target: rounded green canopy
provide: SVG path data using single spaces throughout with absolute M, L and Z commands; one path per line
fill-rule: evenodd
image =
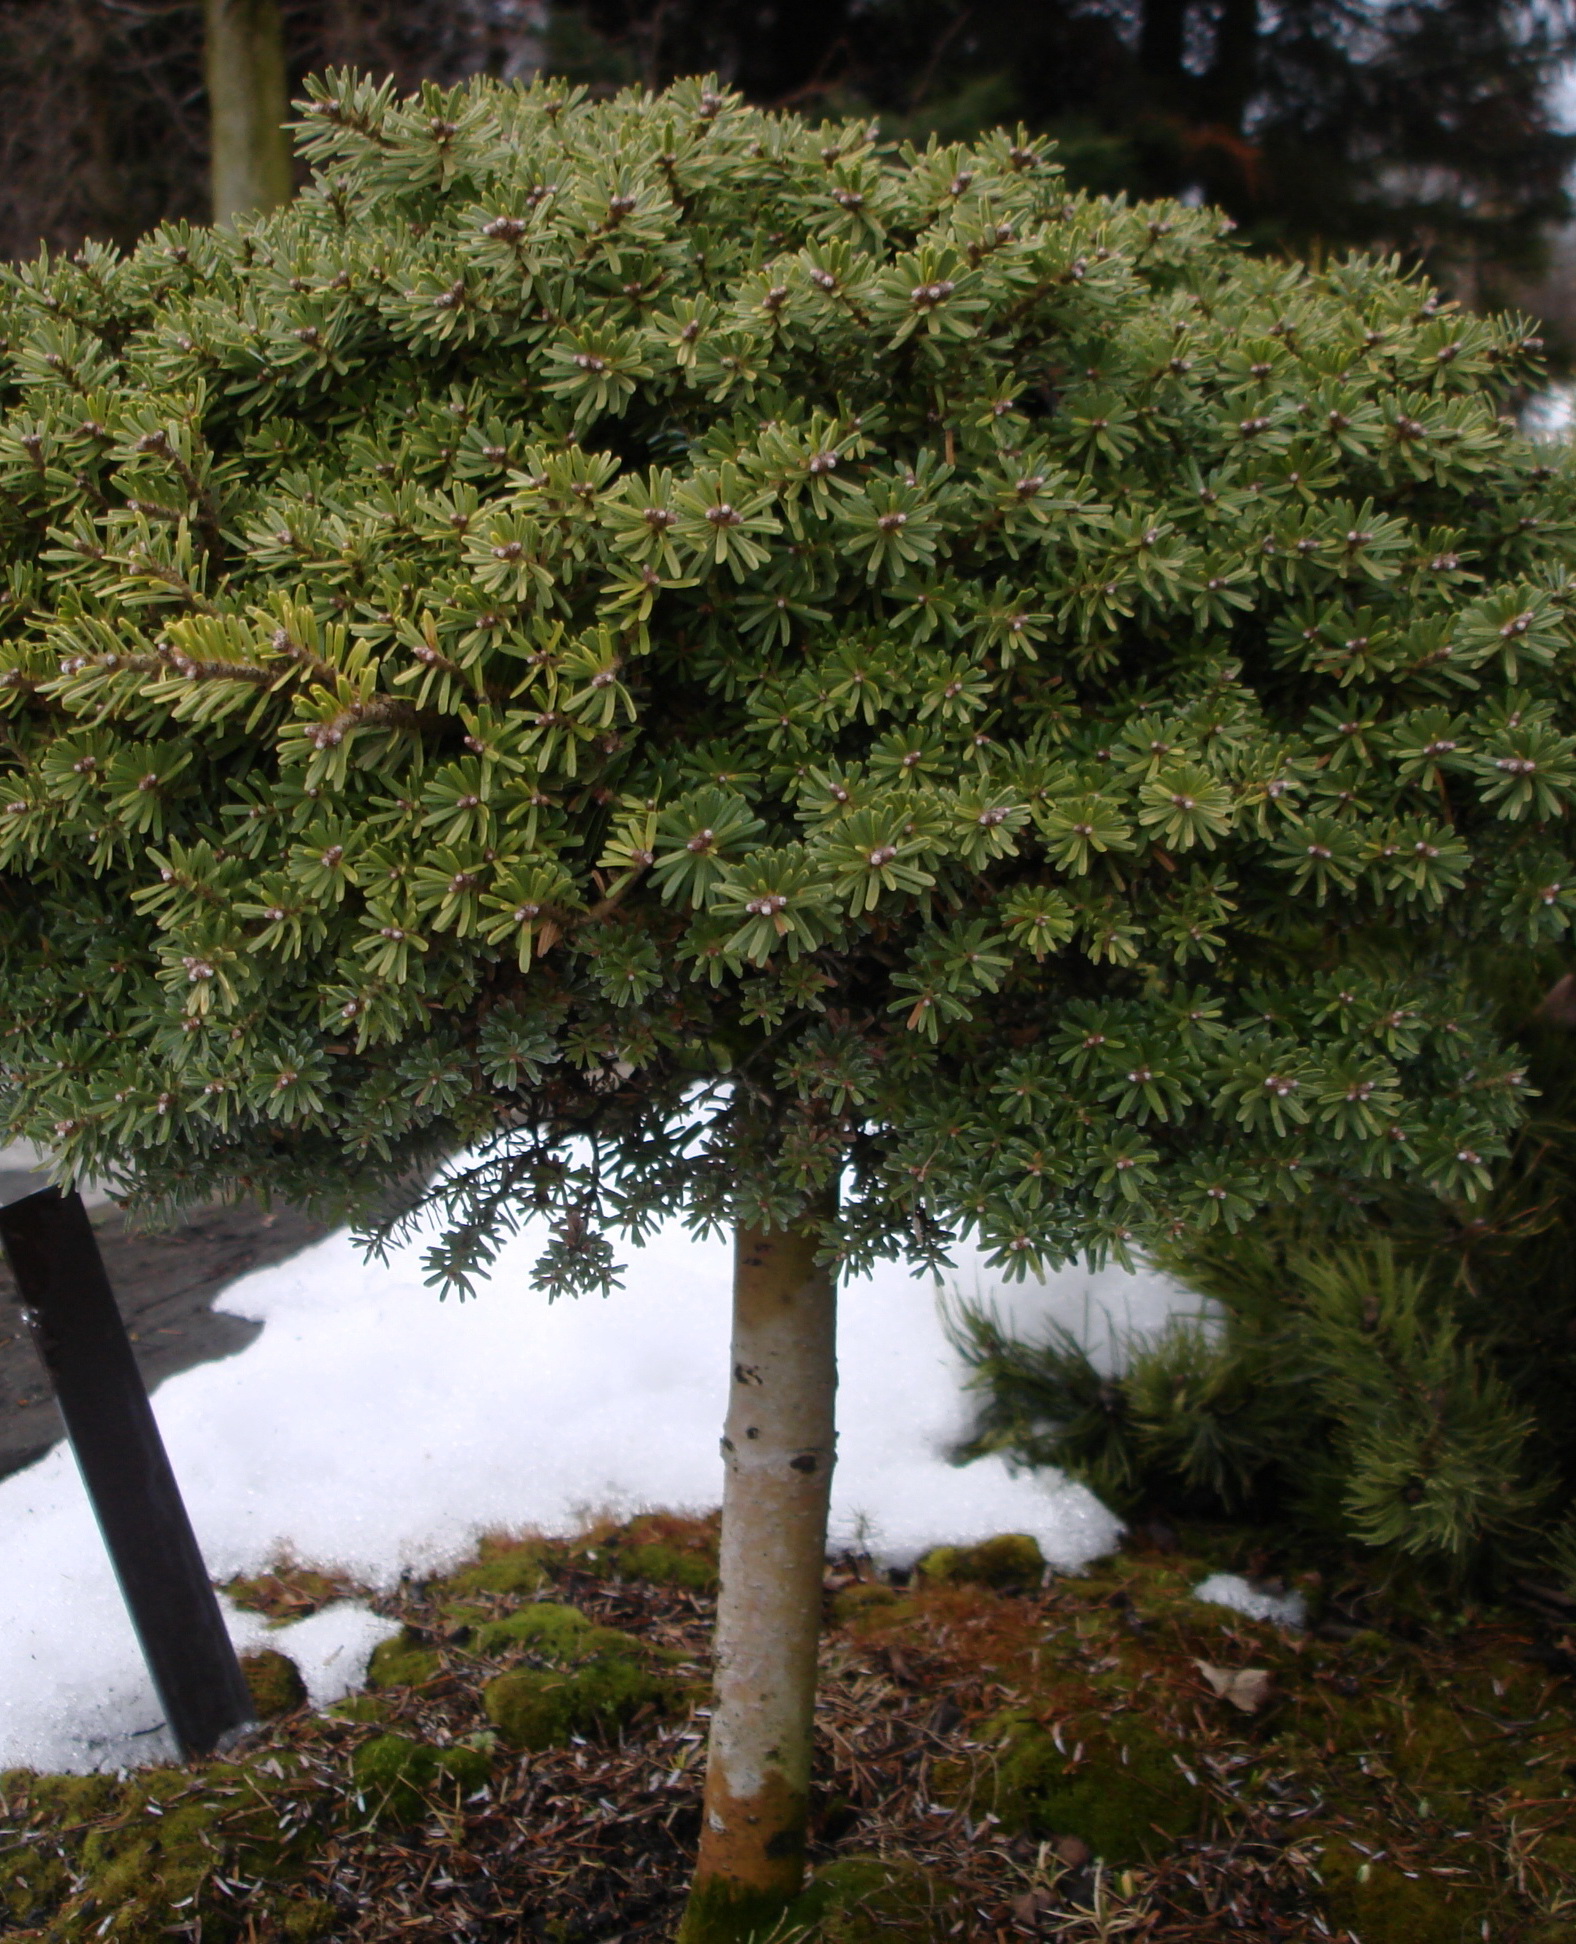
M 1008 1268 L 1131 1246 L 1393 1170 L 1470 1194 L 1520 1115 L 1520 1073 L 1459 971 L 1476 942 L 1558 938 L 1576 901 L 1568 828 L 1574 761 L 1570 475 L 1502 416 L 1538 349 L 1521 324 L 1466 316 L 1396 265 L 1355 258 L 1316 271 L 1244 256 L 1215 212 L 1072 195 L 1044 143 L 996 132 L 972 147 L 882 148 L 877 129 L 759 113 L 704 82 L 597 104 L 551 83 L 421 95 L 331 75 L 304 106 L 311 189 L 240 231 L 160 230 L 127 259 L 95 246 L 0 277 L 0 696 L 0 1100 L 8 1127 L 154 1201 L 247 1187 L 361 1204 L 418 1163 L 463 1149 L 434 1271 L 460 1283 L 516 1220 L 550 1214 L 549 1288 L 606 1284 L 609 1228 L 637 1235 L 659 1217 L 787 1222 L 842 1184 L 828 1247 L 850 1264 L 974 1231 Z

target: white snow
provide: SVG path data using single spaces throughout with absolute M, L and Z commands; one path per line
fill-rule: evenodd
M 1258 1587 L 1242 1577 L 1226 1573 L 1216 1573 L 1208 1577 L 1193 1589 L 1193 1596 L 1201 1601 L 1222 1606 L 1256 1620 L 1272 1620 L 1284 1628 L 1299 1630 L 1306 1625 L 1307 1609 L 1303 1594 L 1294 1590 L 1279 1595 Z
M 1556 381 L 1527 399 L 1520 411 L 1520 426 L 1524 436 L 1537 443 L 1570 444 L 1576 412 L 1576 386 L 1569 381 Z
M 526 1283 L 539 1239 L 527 1233 L 507 1248 L 477 1301 L 440 1303 L 422 1281 L 418 1245 L 371 1265 L 342 1233 L 231 1286 L 215 1307 L 265 1324 L 248 1350 L 166 1380 L 154 1408 L 213 1578 L 262 1571 L 283 1554 L 380 1588 L 455 1563 L 489 1530 L 574 1531 L 591 1513 L 710 1507 L 720 1499 L 719 1433 L 726 1404 L 730 1251 L 723 1242 L 697 1243 L 675 1225 L 629 1253 L 625 1289 L 607 1298 L 548 1303 Z M 1011 1470 L 995 1458 L 956 1468 L 946 1458 L 969 1421 L 960 1363 L 944 1336 L 936 1287 L 889 1265 L 841 1292 L 839 1454 L 833 1494 L 832 1545 L 861 1545 L 890 1563 L 908 1562 L 934 1543 L 967 1543 L 1006 1530 L 1032 1532 L 1053 1565 L 1071 1571 L 1111 1548 L 1121 1525 L 1083 1486 Z M 68 1450 L 62 1447 L 0 1485 L 0 1764 L 81 1770 L 161 1759 L 169 1753 L 153 1694 Z M 1063 1272 L 1048 1283 L 1001 1287 L 971 1258 L 951 1281 L 967 1295 L 986 1294 L 1020 1328 L 1052 1316 L 1082 1334 L 1107 1361 L 1126 1337 L 1197 1301 L 1155 1274 Z M 318 1706 L 357 1686 L 386 1623 L 357 1603 L 343 1603 L 288 1628 L 266 1631 L 266 1642 L 295 1656 Z M 231 1611 L 231 1628 L 243 1648 L 265 1641 L 257 1616 Z

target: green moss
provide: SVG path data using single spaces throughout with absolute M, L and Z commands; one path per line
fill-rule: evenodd
M 428 1811 L 434 1797 L 465 1797 L 487 1781 L 492 1767 L 485 1749 L 463 1743 L 439 1747 L 402 1735 L 388 1733 L 361 1744 L 351 1759 L 351 1777 L 368 1814 L 376 1820 L 403 1824 L 420 1820 Z
M 263 1650 L 241 1656 L 240 1664 L 259 1720 L 267 1720 L 293 1712 L 308 1702 L 307 1690 L 296 1663 L 285 1654 L 272 1650 Z
M 335 1906 L 326 1900 L 310 1897 L 295 1899 L 286 1904 L 281 1914 L 281 1928 L 289 1944 L 315 1944 L 315 1940 L 325 1937 L 334 1929 L 339 1919 L 339 1914 Z
M 538 1749 L 562 1742 L 574 1733 L 607 1732 L 628 1721 L 647 1705 L 667 1710 L 677 1706 L 683 1694 L 677 1684 L 652 1672 L 622 1654 L 609 1654 L 570 1668 L 520 1668 L 497 1677 L 483 1691 L 486 1716 L 509 1742 L 521 1748 Z
M 325 1712 L 338 1718 L 365 1723 L 379 1722 L 389 1718 L 392 1711 L 389 1703 L 372 1694 L 356 1694 L 331 1705 Z
M 991 1809 L 1010 1831 L 1040 1838 L 1056 1835 L 1080 1836 L 1097 1857 L 1114 1864 L 1136 1862 L 1163 1852 L 1178 1839 L 1200 1831 L 1207 1800 L 1177 1769 L 1170 1746 L 1149 1730 L 1141 1714 L 1124 1714 L 1117 1729 L 1108 1729 L 1098 1716 L 1062 1726 L 1064 1752 L 1047 1732 L 1026 1716 L 1008 1712 L 982 1724 L 977 1739 L 997 1746 L 989 1770 L 967 1781 L 958 1773 L 937 1775 L 938 1791 L 948 1784 L 955 1795 L 966 1794 L 973 1809 Z
M 667 1514 L 644 1514 L 610 1536 L 605 1547 L 621 1576 L 704 1594 L 715 1593 L 718 1583 L 719 1521 L 715 1518 L 697 1520 Z
M 69 1829 L 106 1813 L 115 1806 L 121 1790 L 114 1778 L 102 1775 L 67 1775 L 41 1774 L 24 1768 L 0 1772 L 0 1803 L 11 1806 L 7 1821 L 23 1820 L 16 1804 L 27 1803 L 29 1813 L 41 1813 L 53 1827 Z
M 1465 1797 L 1491 1791 L 1524 1773 L 1526 1748 L 1501 1736 L 1472 1734 L 1454 1707 L 1437 1700 L 1413 1699 L 1404 1719 L 1396 1719 L 1390 1749 L 1394 1771 L 1412 1786 L 1436 1798 Z
M 243 1919 L 235 1911 L 209 1905 L 206 1887 L 215 1871 L 247 1875 L 286 1891 L 304 1865 L 302 1833 L 281 1837 L 280 1819 L 265 1787 L 290 1788 L 292 1776 L 268 1777 L 263 1791 L 239 1765 L 219 1763 L 196 1775 L 179 1769 L 149 1770 L 122 1784 L 103 1777 L 32 1777 L 14 1793 L 5 1777 L 7 1812 L 52 1832 L 51 1845 L 27 1845 L 23 1854 L 0 1856 L 0 1909 L 7 1929 L 31 1928 L 54 1944 L 84 1944 L 91 1938 L 113 1936 L 117 1944 L 148 1944 L 168 1936 L 175 1908 L 200 1916 L 206 1938 L 238 1937 Z
M 1341 1706 L 1333 1712 L 1316 1693 L 1293 1694 L 1288 1698 L 1286 1725 L 1277 1740 L 1295 1759 L 1312 1760 L 1314 1748 L 1327 1748 L 1350 1760 L 1377 1760 L 1407 1788 L 1428 1798 L 1441 1816 L 1453 1821 L 1474 1820 L 1480 1800 L 1515 1782 L 1524 1772 L 1526 1748 L 1518 1738 L 1497 1735 L 1481 1724 L 1507 1703 L 1487 1692 L 1477 1703 L 1477 1718 L 1464 1717 L 1453 1697 L 1420 1692 L 1417 1676 L 1390 1657 L 1379 1669 L 1363 1672 L 1361 1692 L 1341 1694 Z
M 608 1631 L 594 1629 L 580 1609 L 555 1603 L 537 1601 L 503 1618 L 477 1626 L 470 1645 L 480 1654 L 496 1654 L 515 1648 L 527 1648 L 555 1659 L 572 1656 L 584 1657 L 586 1634 Z
M 834 1597 L 832 1605 L 833 1618 L 841 1624 L 857 1620 L 860 1616 L 897 1605 L 899 1596 L 892 1587 L 877 1583 L 860 1583 L 840 1590 Z
M 783 1900 L 778 1896 L 715 1878 L 691 1889 L 675 1938 L 675 1944 L 767 1944 L 795 1944 L 806 1935 L 802 1927 L 786 1928 L 783 1921 Z
M 0 1933 L 43 1925 L 72 1894 L 75 1874 L 70 1858 L 90 1820 L 112 1813 L 120 1802 L 121 1788 L 112 1778 L 101 1776 L 47 1776 L 24 1770 L 0 1772 L 0 1828 L 21 1827 L 30 1823 L 50 1831 L 51 1842 L 0 1843 Z
M 926 1579 L 943 1584 L 976 1584 L 1002 1591 L 1024 1591 L 1040 1586 L 1047 1565 L 1035 1538 L 1024 1534 L 1002 1534 L 965 1548 L 947 1546 L 935 1548 L 919 1562 L 919 1571 Z
M 380 1643 L 373 1652 L 368 1667 L 367 1683 L 371 1688 L 420 1687 L 441 1671 L 441 1658 L 437 1651 L 424 1645 L 418 1635 L 407 1627 L 398 1635 Z
M 454 1596 L 482 1593 L 522 1596 L 533 1595 L 549 1583 L 550 1575 L 544 1562 L 544 1548 L 537 1542 L 521 1542 L 516 1544 L 486 1546 L 482 1558 L 445 1579 L 436 1591 L 446 1590 Z
M 617 1557 L 618 1570 L 626 1577 L 703 1593 L 715 1593 L 718 1585 L 718 1574 L 715 1562 L 702 1553 L 659 1543 L 651 1543 L 618 1550 Z
M 1339 1838 L 1326 1847 L 1320 1865 L 1328 1914 L 1337 1932 L 1343 1927 L 1354 1932 L 1366 1944 L 1477 1944 L 1484 1932 L 1484 1901 L 1480 1892 L 1422 1874 L 1412 1878 L 1383 1860 L 1371 1861 Z
M 818 1869 L 802 1894 L 790 1906 L 783 1923 L 788 1931 L 804 1926 L 820 1944 L 895 1944 L 901 1940 L 938 1940 L 948 1935 L 957 1906 L 922 1869 L 878 1857 L 847 1856 Z
M 1541 1871 L 1551 1876 L 1569 1891 L 1576 1891 L 1576 1835 L 1546 1835 L 1539 1842 L 1534 1853 L 1536 1863 Z

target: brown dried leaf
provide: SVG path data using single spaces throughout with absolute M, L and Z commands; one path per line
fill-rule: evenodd
M 1196 1659 L 1194 1663 L 1215 1694 L 1246 1714 L 1255 1714 L 1263 1708 L 1274 1695 L 1274 1676 L 1268 1670 L 1256 1668 L 1230 1670 Z

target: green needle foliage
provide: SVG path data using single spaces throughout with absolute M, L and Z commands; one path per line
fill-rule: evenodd
M 553 1234 L 537 1274 L 551 1292 L 608 1286 L 612 1243 L 677 1210 L 698 1226 L 789 1223 L 842 1183 L 826 1246 L 846 1266 L 976 1233 L 1007 1271 L 1235 1226 L 1259 1209 L 1389 1174 L 1456 1198 L 1481 1187 L 1522 1116 L 1523 1071 L 1454 967 L 1471 941 L 1558 938 L 1576 906 L 1566 815 L 1575 788 L 1569 475 L 1539 459 L 1501 412 L 1537 354 L 1524 325 L 1467 318 L 1392 264 L 1352 258 L 1318 273 L 1237 254 L 1215 212 L 1071 195 L 1044 143 L 998 132 L 969 147 L 881 150 L 864 121 L 810 127 L 697 81 L 596 105 L 559 85 L 426 90 L 418 100 L 343 74 L 314 85 L 301 125 L 314 185 L 289 208 L 226 233 L 183 228 L 6 272 L 2 281 L 0 950 L 4 1125 L 153 1203 L 248 1188 L 364 1204 L 417 1165 L 464 1148 L 432 1274 L 463 1286 L 514 1223 L 540 1210 Z
M 1341 1209 L 1307 1202 L 1270 1211 L 1234 1234 L 1217 1227 L 1160 1249 L 1162 1265 L 1217 1305 L 1212 1327 L 1181 1319 L 1156 1338 L 1123 1344 L 1119 1370 L 1103 1374 L 1067 1332 L 1013 1334 L 986 1307 L 964 1305 L 954 1314 L 954 1334 L 975 1375 L 978 1409 L 971 1449 L 1005 1449 L 1030 1464 L 1063 1466 L 1126 1509 L 1276 1521 L 1316 1551 L 1369 1554 L 1377 1568 L 1487 1585 L 1535 1570 L 1542 1584 L 1576 1594 L 1576 1420 L 1569 1406 L 1576 1375 L 1576 1024 L 1568 975 L 1539 1002 L 1553 967 L 1547 953 L 1477 967 L 1477 978 L 1526 1053 L 1534 1101 L 1488 1194 L 1470 1203 L 1428 1195 L 1400 1178 L 1375 1182 Z
M 1224 1317 L 1218 1334 L 1195 1322 L 1175 1322 L 1156 1338 L 1134 1344 L 1119 1375 L 1101 1375 L 1079 1343 L 1062 1332 L 1019 1340 L 986 1310 L 965 1306 L 953 1321 L 955 1334 L 981 1401 L 968 1453 L 1001 1449 L 1032 1465 L 1058 1465 L 1127 1511 L 1288 1521 L 1302 1544 L 1377 1553 L 1456 1583 L 1549 1555 L 1529 1516 L 1548 1499 L 1551 1480 L 1534 1475 L 1534 1416 L 1494 1367 L 1493 1351 L 1466 1339 L 1454 1309 L 1419 1271 L 1401 1265 L 1387 1240 L 1284 1261 L 1237 1238 L 1216 1252 L 1213 1286 L 1224 1293 Z

